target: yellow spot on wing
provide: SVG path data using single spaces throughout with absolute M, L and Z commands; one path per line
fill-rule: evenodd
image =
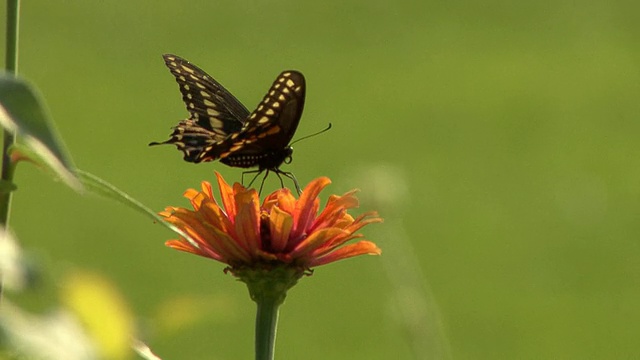
M 221 114 L 217 111 L 211 108 L 207 108 L 207 114 L 211 116 L 217 116 Z
M 222 128 L 223 126 L 223 122 L 215 118 L 210 118 L 209 120 L 212 127 L 212 128 L 216 129 L 217 128 Z
M 200 95 L 205 98 L 210 98 L 211 96 L 208 92 L 202 91 L 200 91 Z
M 215 103 L 211 102 L 210 100 L 204 99 L 203 102 L 206 106 L 213 107 L 215 107 Z
M 189 67 L 185 66 L 186 65 L 181 65 L 181 68 L 188 72 L 192 74 L 194 73 L 194 70 Z
M 286 86 L 292 87 L 296 84 L 290 79 L 288 79 L 286 83 L 288 85 Z

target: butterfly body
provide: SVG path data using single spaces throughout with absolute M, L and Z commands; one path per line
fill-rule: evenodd
M 258 167 L 256 172 L 269 171 L 291 178 L 298 188 L 297 182 L 292 174 L 278 169 L 282 164 L 290 162 L 293 151 L 289 144 L 295 132 L 303 111 L 305 96 L 305 79 L 301 73 L 293 70 L 282 72 L 276 79 L 263 99 L 254 111 L 250 113 L 228 90 L 201 69 L 176 55 L 167 54 L 162 56 L 167 66 L 178 83 L 190 117 L 181 121 L 174 127 L 169 139 L 163 142 L 154 142 L 149 145 L 172 144 L 183 152 L 185 161 L 196 163 L 218 160 L 231 167 L 247 168 Z

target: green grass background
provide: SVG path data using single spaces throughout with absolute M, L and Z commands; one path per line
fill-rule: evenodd
M 346 1 L 129 1 L 23 1 L 22 6 L 19 72 L 39 87 L 77 166 L 106 179 L 154 209 L 188 204 L 180 194 L 219 171 L 231 182 L 240 178 L 240 171 L 215 163 L 195 165 L 183 162 L 175 148 L 147 148 L 147 142 L 167 139 L 171 126 L 186 115 L 175 81 L 164 66 L 160 55 L 172 51 L 208 71 L 251 109 L 256 105 L 281 69 L 300 69 L 307 78 L 307 102 L 297 136 L 314 132 L 333 122 L 334 130 L 295 145 L 294 162 L 286 167 L 303 183 L 324 174 L 335 182 L 323 196 L 362 187 L 363 210 L 377 209 L 387 221 L 363 231 L 383 248 L 383 257 L 362 257 L 320 268 L 292 290 L 282 311 L 276 354 L 279 359 L 623 359 L 640 357 L 640 165 L 640 22 L 640 5 L 633 1 Z M 252 357 L 254 307 L 243 284 L 222 273 L 223 265 L 164 248 L 172 233 L 116 202 L 78 195 L 31 166 L 19 167 L 11 224 L 24 246 L 42 261 L 51 278 L 71 269 L 97 270 L 112 279 L 137 313 L 143 339 L 164 359 L 248 359 Z M 161 325 L 190 313 L 198 315 L 179 326 Z M 268 190 L 279 185 L 271 178 Z

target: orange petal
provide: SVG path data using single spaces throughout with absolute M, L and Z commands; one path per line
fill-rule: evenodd
M 278 206 L 281 210 L 286 212 L 290 214 L 294 213 L 296 205 L 296 200 L 289 190 L 285 188 L 277 192 Z
M 201 185 L 202 191 L 206 196 L 214 202 L 215 202 L 215 199 L 212 192 L 212 188 L 211 184 L 207 181 L 202 181 Z
M 231 236 L 235 236 L 234 228 L 231 221 L 227 217 L 223 210 L 214 202 L 208 201 L 202 205 L 198 212 L 204 221 L 208 223 L 212 226 L 220 229 L 224 232 L 228 232 Z
M 326 177 L 320 177 L 311 181 L 305 188 L 296 205 L 294 213 L 292 214 L 294 219 L 294 228 L 291 235 L 291 239 L 297 239 L 304 233 L 315 218 L 317 211 L 317 197 L 322 189 L 331 183 L 330 179 Z
M 373 211 L 362 214 L 357 218 L 356 218 L 352 224 L 345 229 L 352 233 L 357 231 L 366 225 L 373 223 L 378 223 L 383 222 L 383 219 L 378 216 L 377 212 Z
M 244 249 L 227 233 L 202 221 L 197 214 L 184 212 L 176 212 L 172 217 L 167 219 L 168 222 L 172 223 L 197 243 L 199 251 L 205 256 L 215 258 L 215 256 L 210 255 L 210 252 L 217 254 L 223 259 L 234 260 L 239 259 L 245 261 L 250 259 L 248 252 Z
M 251 254 L 246 249 L 242 247 L 240 243 L 233 238 L 227 233 L 212 227 L 208 230 L 210 230 L 211 247 L 217 251 L 224 259 L 223 261 L 229 264 L 233 263 L 242 262 L 246 263 L 251 261 Z
M 288 243 L 289 237 L 293 224 L 293 219 L 291 215 L 286 212 L 281 210 L 276 205 L 271 210 L 269 217 L 271 238 L 272 251 L 276 253 L 283 252 Z
M 255 254 L 257 249 L 261 249 L 260 228 L 260 215 L 259 200 L 257 192 L 253 189 L 235 194 L 235 200 L 238 211 L 235 221 L 236 239 L 244 247 L 249 250 L 250 254 Z
M 236 214 L 236 209 L 235 205 L 233 189 L 229 185 L 218 172 L 214 172 L 217 178 L 223 206 L 228 218 L 232 221 L 234 221 Z
M 320 257 L 316 257 L 310 260 L 309 266 L 318 266 L 344 259 L 356 256 L 368 254 L 371 255 L 380 255 L 381 251 L 375 244 L 369 241 L 360 241 L 360 242 L 342 247 L 326 255 Z
M 182 251 L 209 258 L 220 261 L 223 261 L 221 257 L 217 254 L 210 252 L 206 254 L 202 252 L 200 248 L 195 248 L 185 241 L 175 240 L 170 240 L 166 242 L 165 241 L 165 245 L 176 250 Z
M 334 238 L 338 236 L 347 236 L 350 234 L 339 228 L 326 228 L 314 232 L 308 236 L 301 242 L 289 253 L 292 257 L 296 258 L 300 258 L 327 244 Z
M 311 226 L 311 231 L 318 228 L 335 226 L 333 225 L 343 217 L 347 209 L 359 207 L 358 199 L 353 195 L 357 190 L 353 190 L 342 196 L 331 195 L 324 209 Z

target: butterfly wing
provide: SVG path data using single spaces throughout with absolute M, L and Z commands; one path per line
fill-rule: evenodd
M 205 154 L 205 150 L 214 144 L 227 138 L 231 134 L 241 130 L 244 122 L 249 115 L 249 111 L 227 90 L 204 71 L 177 55 L 165 54 L 163 57 L 166 65 L 178 83 L 184 102 L 190 115 L 189 119 L 180 121 L 173 131 L 169 140 L 162 142 L 154 142 L 149 145 L 174 144 L 184 153 L 184 160 L 197 163 L 215 159 Z
M 183 96 L 183 100 L 190 114 L 190 118 L 194 123 L 223 137 L 240 130 L 249 113 L 245 106 L 218 82 L 198 67 L 184 59 L 172 54 L 165 54 L 163 57 L 166 65 L 174 76 Z
M 231 135 L 228 139 L 222 142 L 229 144 L 218 147 L 223 150 L 228 149 L 220 152 L 219 157 L 224 158 L 232 154 L 236 156 L 254 156 L 258 159 L 262 155 L 283 150 L 287 147 L 295 132 L 301 117 L 304 106 L 306 86 L 304 76 L 299 72 L 291 70 L 282 72 L 273 83 L 267 94 L 257 108 L 248 118 L 241 130 L 236 134 Z

